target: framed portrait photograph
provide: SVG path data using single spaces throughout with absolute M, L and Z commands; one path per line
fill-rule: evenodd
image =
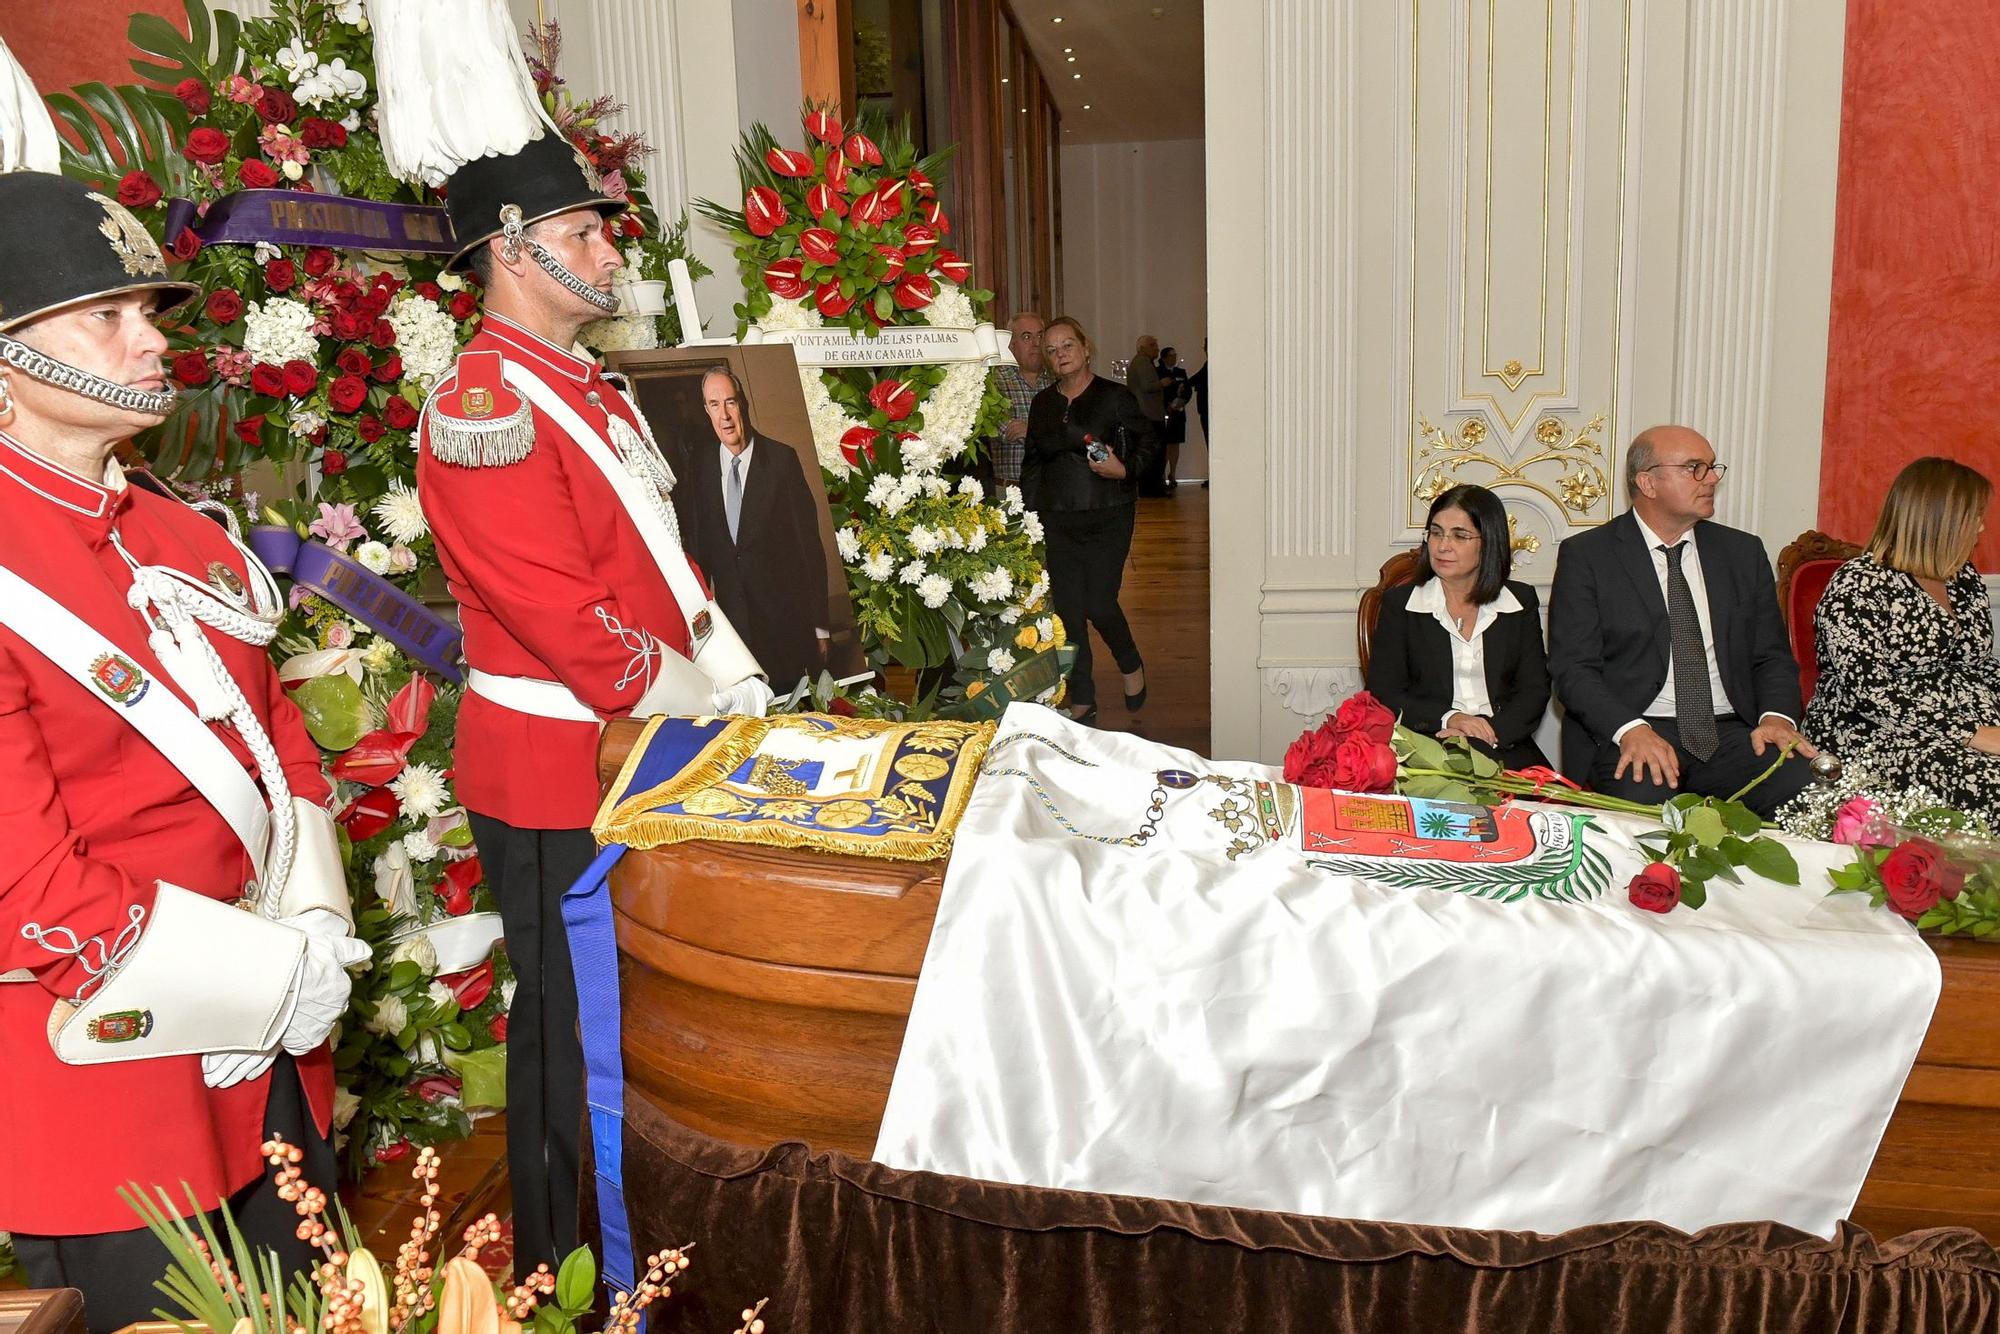
M 865 670 L 793 351 L 784 344 L 650 349 L 613 353 L 606 363 L 626 377 L 676 478 L 672 497 L 686 549 L 700 568 L 719 606 L 764 668 L 770 685 L 781 697 L 825 669 L 842 678 Z

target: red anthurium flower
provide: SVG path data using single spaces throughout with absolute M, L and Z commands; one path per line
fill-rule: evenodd
M 389 829 L 394 823 L 399 812 L 399 803 L 395 793 L 383 788 L 372 788 L 348 804 L 335 819 L 347 830 L 351 840 L 359 844 Z
M 828 184 L 822 182 L 814 185 L 807 191 L 807 204 L 809 211 L 814 217 L 823 219 L 830 214 L 836 217 L 846 217 L 849 207 L 839 192 Z
M 936 256 L 936 269 L 941 276 L 957 285 L 963 285 L 970 279 L 970 263 L 952 250 L 939 250 Z
M 852 207 L 852 219 L 857 222 L 873 224 L 882 221 L 886 214 L 881 212 L 879 197 L 875 191 L 870 190 L 857 197 Z
M 933 227 L 921 222 L 913 222 L 905 230 L 903 243 L 906 250 L 912 254 L 919 254 L 937 246 L 939 242 L 939 235 Z
M 486 999 L 493 987 L 494 973 L 492 962 L 488 959 L 475 967 L 458 973 L 442 975 L 437 979 L 451 990 L 463 1010 L 474 1009 Z
M 915 193 L 921 197 L 930 197 L 936 194 L 935 184 L 920 170 L 912 169 L 908 174 L 908 180 Z
M 421 673 L 413 676 L 390 701 L 387 712 L 387 721 L 392 729 L 420 738 L 428 729 L 428 715 L 437 693 L 434 685 Z
M 446 1097 L 458 1095 L 461 1091 L 461 1081 L 454 1075 L 431 1075 L 415 1081 L 408 1086 L 408 1092 L 428 1103 L 435 1103 Z
M 826 183 L 836 189 L 845 189 L 847 181 L 850 163 L 840 150 L 836 149 L 828 155 L 822 169 Z
M 889 179 L 882 182 L 875 188 L 886 216 L 892 215 L 902 207 L 904 191 L 908 188 L 903 180 Z
M 902 276 L 905 268 L 906 256 L 901 249 L 893 245 L 884 243 L 875 246 L 874 250 L 882 269 L 876 276 L 880 282 L 892 283 Z
M 825 109 L 815 109 L 805 117 L 805 127 L 810 134 L 824 144 L 838 147 L 842 140 L 843 128 L 838 119 Z
M 858 165 L 880 166 L 883 162 L 882 155 L 873 141 L 863 134 L 856 132 L 847 138 L 842 147 L 843 154 L 852 162 Z
M 406 766 L 409 751 L 420 738 L 420 733 L 393 731 L 385 728 L 376 730 L 362 737 L 356 744 L 333 761 L 329 770 L 336 779 L 364 784 L 371 787 L 381 787 L 399 775 Z
M 398 1161 L 408 1156 L 412 1148 L 411 1142 L 406 1138 L 374 1150 L 375 1162 L 389 1162 Z
M 881 433 L 864 425 L 858 425 L 848 429 L 841 438 L 840 444 L 843 455 L 850 466 L 858 467 L 863 457 L 873 462 L 875 443 Z
M 790 300 L 803 299 L 811 289 L 802 277 L 803 261 L 795 256 L 773 262 L 764 271 L 763 276 L 766 286 L 774 295 Z
M 922 206 L 920 213 L 927 223 L 936 229 L 940 235 L 948 235 L 951 230 L 951 225 L 941 203 L 933 199 Z
M 832 265 L 839 261 L 839 237 L 829 229 L 815 227 L 804 230 L 800 236 L 800 248 L 808 260 L 819 265 Z
M 853 298 L 841 295 L 838 281 L 828 281 L 817 288 L 815 294 L 815 304 L 820 313 L 827 318 L 839 318 L 845 316 L 853 304 Z
M 483 877 L 483 868 L 478 857 L 474 855 L 461 860 L 447 862 L 437 888 L 449 914 L 453 916 L 462 916 L 469 912 L 473 905 L 472 893 Z
M 508 1023 L 509 1017 L 507 1013 L 503 1012 L 494 1016 L 489 1025 L 489 1031 L 496 1042 L 505 1044 L 508 1039 Z
M 767 151 L 765 160 L 770 169 L 781 176 L 797 179 L 813 175 L 817 167 L 810 155 L 799 151 L 774 147 Z
M 745 204 L 746 227 L 755 236 L 766 237 L 772 234 L 788 220 L 788 215 L 776 191 L 768 187 L 755 187 L 747 193 Z
M 907 384 L 899 380 L 883 380 L 874 385 L 868 393 L 869 402 L 893 422 L 904 421 L 916 407 L 916 401 L 914 393 Z
M 919 310 L 930 304 L 936 295 L 936 286 L 932 279 L 923 274 L 907 273 L 894 285 L 893 296 L 896 306 L 906 310 Z

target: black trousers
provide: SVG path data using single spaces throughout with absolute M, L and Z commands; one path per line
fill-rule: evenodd
M 1091 626 L 1095 626 L 1122 673 L 1137 672 L 1143 663 L 1118 599 L 1134 529 L 1136 506 L 1131 504 L 1096 510 L 1043 512 L 1051 600 L 1077 653 L 1065 702 L 1071 705 L 1094 705 L 1096 697 L 1092 673 Z
M 1680 745 L 1678 724 L 1674 718 L 1646 718 L 1646 722 L 1675 748 L 1680 767 L 1680 785 L 1678 790 L 1635 777 L 1629 767 L 1623 779 L 1612 778 L 1620 752 L 1616 742 L 1600 745 L 1585 782 L 1596 791 L 1649 804 L 1666 801 L 1678 792 L 1693 792 L 1704 796 L 1729 797 L 1771 765 L 1777 749 L 1769 746 L 1760 757 L 1751 747 L 1751 727 L 1739 718 L 1728 715 L 1717 719 L 1719 745 L 1710 760 L 1700 761 Z M 1745 806 L 1768 820 L 1778 808 L 1796 796 L 1812 780 L 1811 763 L 1794 752 L 1783 765 L 1743 798 Z
M 584 1077 L 573 969 L 560 909 L 560 898 L 590 864 L 596 851 L 588 829 L 525 830 L 473 812 L 469 822 L 501 915 L 506 948 L 517 979 L 508 1022 L 507 1093 L 507 1148 L 512 1199 L 516 1273 L 527 1273 L 543 1262 L 554 1270 L 578 1242 L 579 1149 Z
M 168 1308 L 168 1300 L 153 1287 L 172 1263 L 167 1251 L 143 1224 L 128 1230 L 73 1236 L 12 1235 L 17 1256 L 31 1288 L 77 1288 L 84 1294 L 86 1323 L 92 1334 L 104 1334 L 135 1322 L 155 1320 L 154 1310 Z M 272 1068 L 264 1126 L 265 1136 L 280 1135 L 305 1152 L 301 1167 L 307 1181 L 332 1195 L 338 1184 L 338 1170 L 331 1142 L 316 1131 L 292 1056 L 281 1052 Z M 276 1195 L 274 1171 L 267 1166 L 263 1177 L 234 1194 L 226 1205 L 253 1251 L 274 1251 L 281 1258 L 288 1287 L 293 1273 L 309 1270 L 321 1253 L 296 1237 L 297 1213 Z M 176 1181 L 139 1184 L 165 1187 L 169 1199 L 185 1208 L 186 1196 Z M 226 1248 L 227 1234 L 218 1210 L 207 1217 Z

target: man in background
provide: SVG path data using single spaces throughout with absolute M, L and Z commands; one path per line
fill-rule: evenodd
M 1044 320 L 1037 312 L 1025 311 L 1015 315 L 1008 323 L 1014 364 L 1000 366 L 995 374 L 996 382 L 1008 398 L 1011 413 L 992 445 L 993 474 L 997 484 L 1019 486 L 1029 413 L 1033 399 L 1047 383 L 1042 347 Z
M 1140 335 L 1126 374 L 1126 385 L 1136 399 L 1141 413 L 1153 426 L 1156 436 L 1164 432 L 1166 419 L 1165 387 L 1161 380 L 1157 364 L 1160 352 L 1159 340 L 1151 334 Z M 1139 480 L 1138 489 L 1140 495 L 1150 497 L 1167 496 L 1165 451 L 1156 451 L 1150 464 Z

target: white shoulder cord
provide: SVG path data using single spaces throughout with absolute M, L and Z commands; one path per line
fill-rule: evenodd
M 271 808 L 272 832 L 262 883 L 253 895 L 266 917 L 276 908 L 296 850 L 297 827 L 288 782 L 272 741 L 240 687 L 196 622 L 204 623 L 241 642 L 264 647 L 276 636 L 282 606 L 274 577 L 232 534 L 231 540 L 245 556 L 250 579 L 242 605 L 231 606 L 206 585 L 173 567 L 141 564 L 126 550 L 115 528 L 110 539 L 135 576 L 126 601 L 150 624 L 149 644 L 166 669 L 193 700 L 203 721 L 226 720 L 234 726 L 255 759 Z
M 618 414 L 606 410 L 610 437 L 627 471 L 640 481 L 677 546 L 684 549 L 676 512 L 668 497 L 678 481 L 661 453 L 645 416 L 630 395 L 618 390 L 640 424 L 644 439 Z

